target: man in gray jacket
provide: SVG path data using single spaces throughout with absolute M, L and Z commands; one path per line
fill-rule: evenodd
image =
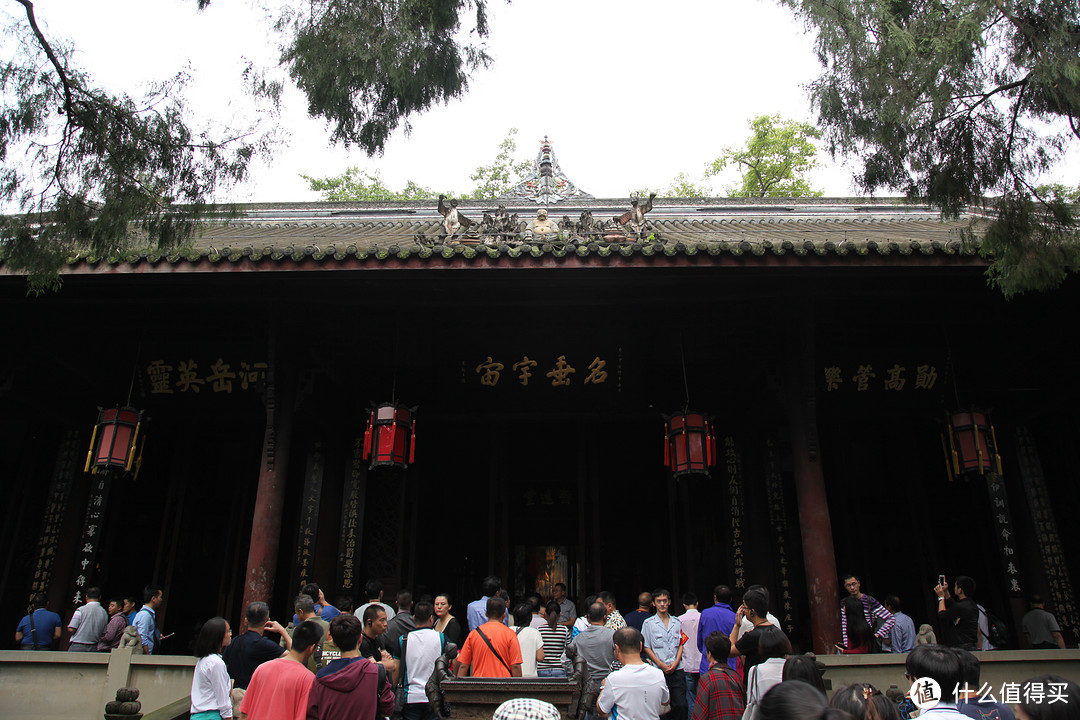
M 606 605 L 595 601 L 588 609 L 588 626 L 571 641 L 570 646 L 587 663 L 587 691 L 592 697 L 585 706 L 592 709 L 587 715 L 587 719 L 596 718 L 595 699 L 599 693 L 600 684 L 609 675 L 614 658 L 614 637 L 615 631 L 605 626 L 607 611 Z

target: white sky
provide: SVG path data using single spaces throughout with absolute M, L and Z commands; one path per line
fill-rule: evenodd
M 705 163 L 718 156 L 725 146 L 741 145 L 749 134 L 748 123 L 755 115 L 778 113 L 794 120 L 813 121 L 805 86 L 820 73 L 811 39 L 788 11 L 767 0 L 741 2 L 609 0 L 489 0 L 491 68 L 476 71 L 466 97 L 413 118 L 412 134 L 394 133 L 382 158 L 368 158 L 361 150 L 330 147 L 324 122 L 307 117 L 305 97 L 293 88 L 287 95 L 282 119 L 292 138 L 270 164 L 255 164 L 250 181 L 225 199 L 247 202 L 318 200 L 298 175 L 337 175 L 353 164 L 379 171 L 390 188 L 399 189 L 410 179 L 436 190 L 467 192 L 474 186 L 467 176 L 479 165 L 490 163 L 509 128 L 517 126 L 519 155 L 532 160 L 543 136 L 549 136 L 564 173 L 583 190 L 601 198 L 622 197 L 638 187 L 664 188 L 680 171 L 700 180 Z M 244 57 L 264 66 L 276 63 L 277 42 L 261 12 L 243 0 L 216 0 L 200 15 L 193 0 L 37 0 L 36 12 L 49 37 L 73 40 L 79 64 L 112 91 L 138 92 L 137 83 L 164 79 L 188 67 L 195 78 L 187 93 L 194 112 L 225 121 L 251 111 L 239 86 Z M 823 166 L 812 174 L 812 184 L 830 196 L 852 196 L 851 170 L 821 154 Z M 710 182 L 717 194 L 738 176 L 734 171 Z
M 299 174 L 332 175 L 354 164 L 379 171 L 389 186 L 398 190 L 410 179 L 437 190 L 470 191 L 469 175 L 478 165 L 490 163 L 509 128 L 518 127 L 519 156 L 532 160 L 543 136 L 551 138 L 562 169 L 580 188 L 598 197 L 622 197 L 638 187 L 664 188 L 680 171 L 700 180 L 704 165 L 728 146 L 744 143 L 752 116 L 773 112 L 797 120 L 813 121 L 804 86 L 819 73 L 811 41 L 789 12 L 768 1 L 739 2 L 606 0 L 489 0 L 491 31 L 488 46 L 495 64 L 475 73 L 467 96 L 414 118 L 412 134 L 394 133 L 383 156 L 369 159 L 361 150 L 329 147 L 325 123 L 307 117 L 305 99 L 295 88 L 287 94 L 283 120 L 292 138 L 269 165 L 255 164 L 250 182 L 235 190 L 229 199 L 256 202 L 316 200 Z M 187 92 L 193 110 L 209 118 L 227 120 L 247 110 L 239 79 L 244 57 L 263 65 L 275 64 L 278 44 L 259 10 L 240 0 L 215 0 L 203 14 L 195 11 L 195 0 L 37 0 L 35 10 L 49 37 L 71 39 L 78 52 L 78 62 L 110 90 L 137 92 L 137 83 L 165 79 L 190 66 L 194 79 Z M 813 173 L 814 184 L 833 197 L 851 195 L 850 171 L 822 156 L 826 166 Z M 711 183 L 718 194 L 738 175 L 734 172 Z

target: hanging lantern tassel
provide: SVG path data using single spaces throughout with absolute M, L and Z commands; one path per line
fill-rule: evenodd
M 413 464 L 415 457 L 415 419 L 413 419 L 411 426 L 411 435 L 409 447 L 409 464 Z
M 951 423 L 948 426 L 947 430 L 949 441 L 949 450 L 946 458 L 951 459 L 952 469 L 952 474 L 955 476 L 960 474 L 959 456 L 957 451 L 955 442 L 954 429 Z
M 362 459 L 366 460 L 370 457 L 372 446 L 372 424 L 374 416 L 374 411 L 370 411 L 368 421 L 364 435 Z
M 708 467 L 714 466 L 716 457 L 715 448 L 715 440 L 710 424 L 706 421 L 706 463 Z
M 996 433 L 993 425 L 990 425 L 990 433 L 993 446 L 993 450 L 997 473 L 999 475 L 1003 475 L 1001 457 L 996 439 Z
M 984 465 L 985 465 L 984 456 L 982 449 L 982 443 L 980 443 L 978 425 L 973 411 L 972 416 L 972 433 L 974 440 L 974 445 L 976 452 L 978 471 L 980 475 L 985 472 Z
M 90 471 L 97 436 L 98 430 L 98 425 L 95 424 L 92 433 L 91 441 L 90 443 L 84 468 L 84 474 Z
M 664 467 L 671 467 L 670 450 L 670 440 L 668 432 L 668 426 L 665 424 L 664 431 L 664 438 L 663 461 Z
M 126 464 L 125 469 L 126 472 L 130 472 L 135 459 L 136 449 L 136 442 L 138 438 L 141 425 L 141 421 L 136 423 L 136 424 L 131 442 L 130 451 Z
M 132 480 L 136 482 L 143 463 L 143 450 L 144 452 L 146 438 L 143 436 L 140 443 L 138 455 L 134 460 L 134 471 L 132 474 Z
M 941 441 L 946 464 L 947 475 L 950 482 L 954 481 L 955 477 L 953 470 L 953 464 L 950 460 L 951 457 L 944 433 L 941 433 Z

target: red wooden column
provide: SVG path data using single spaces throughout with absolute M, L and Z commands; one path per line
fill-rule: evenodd
M 786 395 L 798 508 L 811 620 L 811 629 L 814 651 L 819 654 L 828 654 L 840 639 L 838 578 L 829 510 L 819 451 L 814 374 L 814 323 L 810 314 L 794 318 L 787 328 Z
M 249 603 L 260 600 L 270 602 L 273 590 L 279 549 L 291 431 L 292 408 L 291 395 L 282 391 L 283 384 L 287 388 L 289 383 L 283 383 L 275 329 L 270 328 L 270 350 L 265 389 L 266 420 L 258 484 L 255 501 L 241 612 L 241 633 L 247 630 L 244 612 Z

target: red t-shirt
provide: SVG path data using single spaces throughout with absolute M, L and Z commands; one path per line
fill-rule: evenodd
M 240 712 L 246 713 L 251 720 L 305 720 L 308 706 L 309 695 L 315 676 L 306 666 L 288 658 L 283 657 L 263 663 L 257 667 L 239 708 Z
M 467 638 L 458 655 L 458 661 L 471 667 L 471 677 L 510 677 L 511 675 L 506 666 L 492 653 L 476 629 Z M 489 620 L 477 629 L 483 631 L 493 647 L 510 667 L 523 663 L 519 643 L 515 632 L 500 622 Z

